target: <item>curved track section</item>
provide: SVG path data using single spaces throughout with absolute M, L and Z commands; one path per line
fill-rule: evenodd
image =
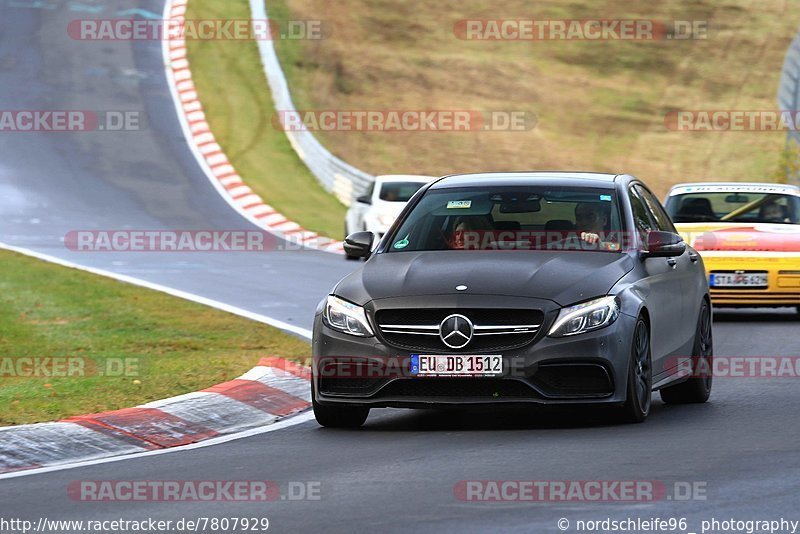
M 558 532 L 557 520 L 567 518 L 574 533 L 577 519 L 687 517 L 689 532 L 700 532 L 700 519 L 796 519 L 796 482 L 800 474 L 799 383 L 797 378 L 718 378 L 709 405 L 668 407 L 656 401 L 650 419 L 643 425 L 615 426 L 602 413 L 545 411 L 375 412 L 360 431 L 323 430 L 311 421 L 219 445 L 0 481 L 4 517 L 92 520 L 211 517 L 269 517 L 272 531 L 324 530 L 328 532 L 377 531 L 477 532 L 482 531 Z M 64 34 L 67 23 L 80 15 L 69 10 L 70 3 L 53 0 L 54 10 L 3 6 L 0 32 L 0 96 L 7 109 L 129 109 L 147 112 L 148 126 L 142 132 L 67 134 L 4 134 L 0 149 L 0 240 L 81 263 L 168 285 L 308 327 L 315 303 L 351 265 L 330 254 L 306 251 L 257 254 L 93 254 L 68 252 L 59 239 L 69 230 L 120 228 L 250 228 L 219 196 L 199 170 L 183 139 L 163 74 L 159 42 L 102 44 L 72 41 Z M 188 480 L 263 480 L 319 484 L 319 499 L 301 501 L 172 503 L 152 501 L 90 502 L 73 500 L 68 492 L 71 482 L 83 480 Z M 700 484 L 705 499 L 660 499 L 648 502 L 473 502 L 460 499 L 463 480 L 608 481 L 657 481 L 670 491 L 676 483 Z M 718 314 L 715 328 L 716 356 L 798 356 L 797 318 L 785 312 L 743 312 Z M 162 4 L 151 0 L 138 7 L 161 14 Z M 130 8 L 110 1 L 103 9 Z
M 46 110 L 136 111 L 143 117 L 140 131 L 48 132 L 3 132 L 0 150 L 0 242 L 29 249 L 75 263 L 139 279 L 225 303 L 308 330 L 317 301 L 353 266 L 335 255 L 307 250 L 256 252 L 75 252 L 64 246 L 63 238 L 73 230 L 259 230 L 230 207 L 208 180 L 187 145 L 165 77 L 160 41 L 78 41 L 66 34 L 69 22 L 78 18 L 116 18 L 129 7 L 120 2 L 99 3 L 97 12 L 76 11 L 74 2 L 46 2 L 4 2 L 0 43 L 0 100 L 6 110 Z M 143 2 L 140 7 L 145 13 L 160 14 L 164 6 L 159 2 Z

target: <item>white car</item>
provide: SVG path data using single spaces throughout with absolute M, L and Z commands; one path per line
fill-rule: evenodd
M 414 193 L 435 177 L 430 176 L 416 175 L 378 175 L 363 196 L 359 196 L 350 207 L 346 215 L 345 226 L 345 235 L 360 231 L 369 231 L 376 234 L 376 242 L 386 233 Z

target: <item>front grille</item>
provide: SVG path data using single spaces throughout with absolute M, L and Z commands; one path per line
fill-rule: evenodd
M 602 365 L 593 363 L 566 363 L 564 364 L 541 364 L 531 379 L 548 397 L 564 396 L 568 397 L 581 396 L 607 396 L 613 393 L 613 384 L 609 373 Z
M 475 353 L 513 349 L 527 345 L 533 341 L 542 324 L 543 314 L 540 310 L 520 309 L 387 309 L 377 311 L 376 318 L 380 333 L 387 343 L 404 350 L 438 353 L 468 352 Z M 439 336 L 439 327 L 443 320 L 453 314 L 459 314 L 468 318 L 474 326 L 474 335 L 466 345 L 457 349 L 447 346 Z
M 510 379 L 472 378 L 420 378 L 416 379 L 401 379 L 393 381 L 376 394 L 375 398 L 412 397 L 440 398 L 444 397 L 497 399 L 510 398 L 540 398 L 536 391 L 521 381 Z

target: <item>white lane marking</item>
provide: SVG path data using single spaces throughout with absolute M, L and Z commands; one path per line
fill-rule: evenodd
M 78 463 L 46 467 L 9 473 L 0 475 L 0 480 L 4 479 L 17 478 L 47 473 L 57 471 L 73 469 L 145 457 L 184 451 L 222 444 L 229 442 L 286 428 L 310 421 L 314 419 L 313 412 L 307 411 L 265 427 L 247 430 L 233 434 L 213 438 L 200 442 L 182 446 L 100 459 L 84 461 Z
M 257 321 L 311 340 L 311 331 L 288 323 L 204 297 L 140 279 L 96 268 L 85 266 L 46 254 L 0 242 L 0 249 L 11 251 L 70 268 L 114 279 L 123 282 L 158 291 Z M 0 480 L 21 477 L 89 466 L 210 446 L 277 430 L 305 422 L 313 419 L 313 413 L 306 412 L 263 428 L 249 430 L 216 438 L 193 444 L 165 449 L 63 465 L 47 467 L 0 475 Z M 201 153 L 197 143 L 191 141 L 195 136 L 188 123 L 186 115 L 181 108 L 183 104 L 178 92 L 178 84 L 183 90 L 195 89 L 188 70 L 176 74 L 166 61 L 166 72 L 168 84 L 179 123 L 186 139 L 188 146 L 206 177 L 224 200 L 239 214 L 258 227 L 263 228 L 259 221 L 236 204 L 214 174 L 205 158 Z M 162 40 L 162 57 L 170 58 L 170 41 Z M 164 19 L 169 18 L 169 10 L 174 3 L 168 0 L 164 5 Z
M 0 249 L 4 249 L 67 267 L 114 279 L 134 285 L 158 291 L 250 319 L 272 326 L 281 330 L 295 334 L 310 340 L 312 336 L 311 330 L 300 327 L 260 314 L 198 295 L 141 279 L 97 268 L 82 265 L 53 256 L 28 249 L 0 242 Z

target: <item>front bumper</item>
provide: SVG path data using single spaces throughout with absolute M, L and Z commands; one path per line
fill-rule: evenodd
M 321 404 L 357 405 L 373 407 L 399 407 L 403 408 L 495 404 L 622 404 L 625 400 L 629 357 L 635 318 L 621 314 L 613 324 L 601 330 L 564 338 L 547 338 L 546 334 L 555 318 L 555 311 L 546 314 L 545 322 L 533 342 L 524 347 L 502 352 L 504 373 L 499 377 L 413 377 L 408 371 L 411 352 L 391 346 L 379 337 L 360 338 L 340 333 L 325 326 L 319 314 L 315 317 L 313 343 L 313 376 L 315 400 Z M 468 348 L 448 354 L 495 354 L 499 352 L 470 352 Z

